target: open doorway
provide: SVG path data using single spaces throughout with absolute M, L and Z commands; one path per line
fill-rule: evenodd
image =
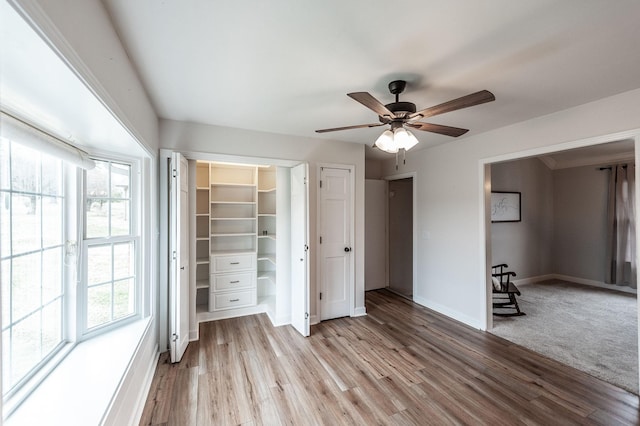
M 388 181 L 388 229 L 389 289 L 406 298 L 413 299 L 413 272 L 414 268 L 413 261 L 413 177 Z
M 620 165 L 633 167 L 635 163 L 635 140 L 631 138 L 618 141 L 535 156 L 527 156 L 491 163 L 488 172 L 491 192 L 521 192 L 520 220 L 490 223 L 487 228 L 487 264 L 506 264 L 516 273 L 515 282 L 521 293 L 518 297 L 520 308 L 527 316 L 509 317 L 492 317 L 491 296 L 488 301 L 488 329 L 495 334 L 589 373 L 634 393 L 638 393 L 637 306 L 635 291 L 627 287 L 608 284 L 606 260 L 608 203 L 611 168 Z

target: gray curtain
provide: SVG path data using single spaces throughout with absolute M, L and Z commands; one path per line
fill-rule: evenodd
M 618 165 L 611 168 L 608 191 L 607 262 L 607 270 L 606 283 L 636 288 L 636 268 L 635 223 L 635 165 Z

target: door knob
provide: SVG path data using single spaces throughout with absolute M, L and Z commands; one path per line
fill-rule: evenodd
M 346 252 L 350 252 L 351 250 L 351 248 L 349 247 L 345 247 L 344 250 Z

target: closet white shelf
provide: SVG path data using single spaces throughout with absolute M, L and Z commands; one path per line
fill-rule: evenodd
M 232 255 L 247 254 L 251 254 L 256 252 L 255 250 L 241 249 L 233 250 L 229 249 L 231 250 L 213 250 L 211 251 L 211 255 Z
M 210 286 L 209 280 L 207 279 L 203 280 L 197 280 L 196 283 L 196 289 L 200 289 L 209 288 Z
M 211 204 L 218 204 L 237 205 L 254 205 L 257 203 L 254 201 L 250 202 L 244 201 L 211 201 Z
M 275 186 L 274 188 L 264 189 L 259 189 L 258 192 L 262 193 L 266 193 L 275 192 L 276 190 Z
M 211 184 L 211 187 L 256 187 L 256 184 L 238 183 L 227 183 L 217 182 Z
M 209 215 L 209 213 L 196 213 L 195 216 L 198 217 L 208 217 Z
M 252 233 L 213 233 L 212 232 L 211 237 L 228 237 L 247 236 L 256 236 L 256 233 L 254 232 Z
M 257 236 L 259 237 L 257 238 L 261 238 L 263 239 L 268 238 L 266 239 L 276 240 L 276 234 L 269 234 L 267 235 L 261 234 Z
M 276 217 L 276 214 L 274 213 L 258 213 L 258 217 Z
M 209 191 L 210 188 L 205 186 L 206 187 L 198 186 L 197 185 L 196 190 L 203 191 Z
M 258 271 L 257 279 L 260 280 L 268 280 L 275 284 L 276 281 L 276 272 L 274 271 Z
M 276 263 L 276 254 L 274 253 L 258 253 L 257 258 L 258 261 L 268 261 L 275 265 Z
M 208 264 L 210 263 L 210 259 L 208 257 L 205 257 L 201 258 L 197 258 L 196 261 L 196 265 Z
M 216 220 L 233 221 L 237 221 L 256 220 L 256 218 L 254 217 L 211 217 L 211 221 Z
M 206 241 L 210 238 L 209 237 L 203 236 L 198 236 L 197 238 L 196 236 L 196 241 Z

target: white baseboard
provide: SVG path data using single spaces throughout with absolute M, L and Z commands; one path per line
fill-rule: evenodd
M 603 282 L 581 278 L 558 274 L 553 274 L 554 279 L 557 279 L 590 286 L 612 290 L 627 293 L 633 294 L 637 294 L 637 289 L 633 289 L 625 286 L 620 286 L 609 284 Z
M 416 303 L 433 310 L 439 313 L 451 318 L 455 320 L 463 323 L 476 329 L 482 330 L 483 328 L 482 324 L 475 319 L 459 312 L 437 303 L 421 297 L 414 295 L 413 301 Z
M 189 340 L 190 342 L 199 340 L 199 328 L 198 326 L 198 329 L 189 331 Z M 197 324 L 199 325 L 199 323 Z
M 311 315 L 310 318 L 310 325 L 314 325 L 319 323 L 318 316 L 316 315 Z
M 354 310 L 354 312 L 353 317 L 364 316 L 368 315 L 367 314 L 366 311 L 366 307 L 362 306 L 360 307 L 356 307 Z

